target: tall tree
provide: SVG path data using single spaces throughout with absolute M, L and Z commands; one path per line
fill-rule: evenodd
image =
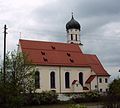
M 10 108 L 10 107 L 9 103 L 10 104 L 12 100 L 13 99 L 13 103 L 17 105 L 18 107 L 19 102 L 19 101 L 18 100 L 21 98 L 17 98 L 20 96 L 27 92 L 27 93 L 35 90 L 34 87 L 34 72 L 35 74 L 34 69 L 36 68 L 32 65 L 31 61 L 28 60 L 28 56 L 27 55 L 23 53 L 19 53 L 15 51 L 13 51 L 8 53 L 7 52 L 5 61 L 6 65 L 6 77 L 5 75 L 6 81 L 4 86 L 4 84 L 3 77 L 2 79 L 3 73 L 1 70 L 0 90 L 0 98 L 5 97 L 6 97 L 6 101 L 4 102 L 8 103 L 9 107 Z M 18 101 L 18 102 L 14 102 L 15 101 L 17 101 Z M 11 106 L 12 107 L 15 105 Z M 17 108 L 16 106 L 15 108 Z
M 116 79 L 115 78 L 109 86 L 109 90 L 110 94 L 114 95 L 115 96 L 120 96 L 120 78 Z

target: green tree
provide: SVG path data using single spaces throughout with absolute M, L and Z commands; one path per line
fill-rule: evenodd
M 4 107 L 14 108 L 18 108 L 22 105 L 22 101 L 24 97 L 24 93 L 28 93 L 35 90 L 34 85 L 34 67 L 31 62 L 32 61 L 28 61 L 28 57 L 27 55 L 23 53 L 19 53 L 15 51 L 13 51 L 6 54 L 6 62 L 5 60 L 6 66 L 6 79 L 4 84 L 3 79 L 3 73 L 1 69 L 0 86 L 0 100 L 1 104 L 2 104 L 6 105 Z M 6 101 L 2 102 L 2 99 Z M 1 68 L 2 70 L 2 67 Z
M 109 91 L 107 96 L 103 98 L 104 106 L 103 108 L 120 108 L 120 78 L 116 79 L 115 79 L 110 83 L 109 87 Z
M 117 96 L 120 96 L 120 78 L 116 79 L 112 80 L 114 81 L 109 85 L 109 90 L 110 94 Z

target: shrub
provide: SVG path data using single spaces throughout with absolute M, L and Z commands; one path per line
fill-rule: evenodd
M 114 79 L 109 85 L 109 90 L 108 94 L 104 99 L 103 104 L 104 102 L 104 108 L 120 108 L 120 78 L 116 78 L 118 79 Z
M 54 92 L 50 91 L 44 91 L 40 93 L 28 94 L 26 94 L 24 98 L 25 101 L 24 102 L 25 105 L 38 105 L 49 104 L 53 104 L 57 102 L 58 101 L 57 98 L 58 95 Z
M 97 92 L 88 92 L 90 93 L 77 94 L 73 96 L 72 101 L 74 101 L 76 103 L 89 102 L 98 102 L 100 99 L 100 94 Z
M 9 104 L 9 108 L 21 108 L 23 104 L 23 98 L 20 94 L 19 96 L 10 96 L 10 98 L 8 100 Z
M 70 108 L 88 108 L 86 106 L 78 104 L 74 104 L 69 107 Z
M 95 102 L 99 101 L 100 97 L 100 94 L 97 92 L 90 92 L 85 94 L 85 98 L 88 100 L 86 101 Z
M 40 98 L 41 104 L 53 104 L 57 102 L 57 96 L 58 96 L 55 92 L 51 91 L 42 91 L 44 92 L 40 93 Z

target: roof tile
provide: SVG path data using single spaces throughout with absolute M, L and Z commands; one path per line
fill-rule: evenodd
M 28 59 L 32 61 L 33 64 L 38 65 L 43 65 L 60 66 L 78 66 L 91 67 L 91 68 L 96 74 L 97 75 L 105 76 L 109 76 L 109 75 L 103 67 L 96 55 L 84 54 L 82 52 L 79 46 L 75 44 L 62 43 L 56 42 L 48 42 L 28 40 L 21 40 L 20 38 L 19 43 L 22 50 L 22 52 L 26 53 L 28 55 Z
M 97 75 L 92 75 L 86 80 L 88 81 L 84 82 L 90 84 L 95 77 Z
M 95 75 L 104 76 L 110 76 L 104 68 L 100 62 L 96 55 L 84 54 L 85 55 L 88 62 L 91 67 L 91 69 L 97 74 Z
M 28 59 L 32 60 L 33 65 L 34 64 L 41 65 L 52 65 L 69 66 L 87 66 L 87 67 L 89 66 L 85 58 L 85 57 L 82 52 L 78 45 L 72 44 L 61 43 L 49 42 L 34 41 L 26 40 L 20 40 L 20 44 L 22 51 L 26 53 L 27 55 L 28 53 Z M 43 57 L 44 55 L 47 60 L 47 62 L 44 62 L 44 61 Z M 50 47 L 53 46 L 55 47 L 55 49 Z M 79 58 L 81 59 L 78 59 Z

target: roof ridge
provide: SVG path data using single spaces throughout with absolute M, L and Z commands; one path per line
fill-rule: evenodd
M 49 43 L 61 44 L 72 45 L 79 46 L 77 44 L 73 44 L 61 42 L 56 42 L 50 41 L 52 42 L 48 41 L 44 41 L 32 40 L 23 39 L 19 39 L 19 41 L 25 41 L 36 42 Z

